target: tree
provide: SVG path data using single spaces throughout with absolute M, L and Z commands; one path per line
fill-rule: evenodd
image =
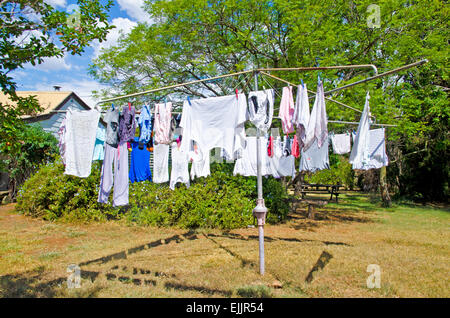
M 193 2 L 186 0 L 147 1 L 145 9 L 155 22 L 151 25 L 140 24 L 120 40 L 118 46 L 103 51 L 102 55 L 92 64 L 90 72 L 96 78 L 113 86 L 116 93 L 123 94 L 258 67 L 282 67 L 360 64 L 376 64 L 380 73 L 425 58 L 429 60 L 429 64 L 335 93 L 332 97 L 361 110 L 367 90 L 371 92 L 371 110 L 378 122 L 391 123 L 399 126 L 387 130 L 389 156 L 394 163 L 386 170 L 390 188 L 402 195 L 418 192 L 426 199 L 445 199 L 448 195 L 449 166 L 446 162 L 449 155 L 449 108 L 447 99 L 448 75 L 448 7 L 444 1 L 420 1 L 386 0 L 378 1 L 380 15 L 379 26 L 368 22 L 373 14 L 370 0 L 324 2 L 316 0 L 295 1 L 281 0 L 262 1 L 252 0 L 201 0 Z M 217 81 L 176 89 L 175 94 L 206 96 L 232 93 L 237 83 L 244 92 L 253 89 L 247 80 L 240 78 L 237 82 Z M 368 76 L 368 70 L 354 69 L 342 71 L 323 71 L 325 91 Z M 330 119 L 353 121 L 359 121 L 359 114 L 327 102 L 327 112 Z M 297 73 L 280 71 L 276 74 L 296 84 L 302 78 L 312 90 L 317 82 L 317 72 Z M 283 83 L 263 79 L 262 83 L 279 88 Z M 155 94 L 144 98 L 156 102 L 163 95 Z M 338 132 L 349 128 L 341 124 L 332 127 Z M 433 181 L 430 185 L 422 178 L 429 174 Z M 112 90 L 103 92 L 104 96 L 112 96 Z
M 57 10 L 42 0 L 0 0 L 0 85 L 1 89 L 9 98 L 13 105 L 0 104 L 0 152 L 5 155 L 14 156 L 19 152 L 22 146 L 17 137 L 20 131 L 24 129 L 24 122 L 19 118 L 24 115 L 28 115 L 40 111 L 40 106 L 33 96 L 24 98 L 16 95 L 16 84 L 8 74 L 28 63 L 34 65 L 42 63 L 46 57 L 61 57 L 66 53 L 74 55 L 83 53 L 86 46 L 96 38 L 102 43 L 111 27 L 107 21 L 108 16 L 107 12 L 114 3 L 110 0 L 103 6 L 99 0 L 78 0 L 77 10 L 71 14 Z

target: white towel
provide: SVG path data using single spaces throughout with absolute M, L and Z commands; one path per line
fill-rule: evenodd
M 378 169 L 384 166 L 387 166 L 389 162 L 386 152 L 385 145 L 385 132 L 384 128 L 369 130 L 369 143 L 368 148 L 369 158 L 367 162 L 361 163 L 359 165 L 354 163 L 353 166 L 354 169 L 366 170 L 373 169 Z
M 327 120 L 325 100 L 324 94 L 323 83 L 320 81 L 318 84 L 315 102 L 312 110 L 310 115 L 310 119 L 306 131 L 306 135 L 304 145 L 306 151 L 317 139 L 317 145 L 320 149 L 328 137 Z
M 309 123 L 310 117 L 310 112 L 309 101 L 306 84 L 298 85 L 297 96 L 295 106 L 295 110 L 294 114 L 293 121 L 297 128 L 297 136 L 299 143 L 300 149 L 306 140 L 306 131 Z
M 169 144 L 155 144 L 153 152 L 153 177 L 152 179 L 154 183 L 164 183 L 169 181 L 169 169 L 168 165 L 169 153 Z
M 369 134 L 370 124 L 369 120 L 370 114 L 370 110 L 369 101 L 370 97 L 369 92 L 367 92 L 364 109 L 359 123 L 353 146 L 349 159 L 349 161 L 352 165 L 354 169 L 359 169 L 369 162 Z
M 91 167 L 96 135 L 100 114 L 97 110 L 82 111 L 69 108 L 66 115 L 66 129 L 65 138 L 66 144 L 65 161 L 66 165 L 64 174 L 72 175 L 84 178 L 88 177 L 91 172 Z
M 342 134 L 332 135 L 331 138 L 333 150 L 335 154 L 345 154 L 350 152 L 351 150 L 350 134 L 346 133 Z

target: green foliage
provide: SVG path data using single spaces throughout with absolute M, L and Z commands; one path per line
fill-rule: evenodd
M 10 179 L 12 196 L 14 197 L 17 189 L 40 165 L 52 161 L 58 152 L 57 141 L 55 137 L 51 133 L 45 132 L 39 124 L 32 124 L 30 125 L 25 125 L 17 134 L 17 142 L 21 145 L 20 150 L 16 156 L 5 156 L 0 162 L 0 171 L 8 172 Z M 0 143 L 0 148 L 4 146 L 8 141 L 2 140 Z
M 339 184 L 344 185 L 352 190 L 354 186 L 354 172 L 351 165 L 348 161 L 348 159 L 344 156 L 333 154 L 330 153 L 329 157 L 330 161 L 330 169 L 326 169 L 318 171 L 314 173 L 310 173 L 306 174 L 304 180 L 308 183 L 331 184 Z
M 64 166 L 57 161 L 44 166 L 26 182 L 19 192 L 17 209 L 25 214 L 50 220 L 62 219 L 72 221 L 98 221 L 113 218 L 123 218 L 130 222 L 134 222 L 138 224 L 158 226 L 173 226 L 183 228 L 194 228 L 203 227 L 228 229 L 244 227 L 254 222 L 252 213 L 257 195 L 256 190 L 256 179 L 239 176 L 233 176 L 230 172 L 232 165 L 228 164 L 212 164 L 212 173 L 209 177 L 196 179 L 188 189 L 183 185 L 178 185 L 176 190 L 172 191 L 168 186 L 145 182 L 131 183 L 129 191 L 130 202 L 126 212 L 121 208 L 113 208 L 110 204 L 102 205 L 97 202 L 101 167 L 98 162 L 94 163 L 91 174 L 88 178 L 80 178 L 64 175 Z M 284 220 L 289 210 L 286 191 L 277 180 L 269 178 L 264 180 L 264 188 L 267 206 L 269 210 L 267 219 L 269 223 L 275 223 Z
M 42 166 L 40 170 L 26 181 L 18 193 L 17 200 L 17 209 L 27 215 L 38 217 L 48 220 L 55 220 L 61 218 L 71 221 L 78 221 L 105 220 L 109 217 L 114 217 L 119 213 L 113 209 L 111 205 L 100 206 L 97 202 L 99 187 L 99 181 L 101 168 L 99 162 L 94 162 L 90 176 L 86 178 L 80 178 L 64 174 L 64 167 L 60 160 Z
M 0 141 L 8 141 L 0 146 L 0 153 L 14 156 L 19 152 L 21 147 L 17 137 L 24 126 L 21 116 L 38 112 L 42 109 L 34 97 L 19 97 L 16 93 L 16 84 L 8 74 L 28 63 L 34 65 L 42 63 L 47 57 L 63 57 L 65 53 L 76 54 L 80 55 L 92 40 L 98 39 L 100 42 L 106 39 L 106 35 L 111 28 L 107 20 L 107 12 L 114 2 L 110 0 L 104 5 L 98 0 L 77 0 L 79 11 L 72 13 L 78 16 L 77 21 L 73 21 L 73 16 L 66 12 L 57 10 L 42 0 L 27 1 L 21 0 L 0 1 L 0 88 L 10 99 L 12 103 L 6 104 L 0 103 Z M 55 38 L 59 39 L 60 45 L 56 45 Z
M 425 199 L 448 199 L 450 170 L 447 160 L 449 156 L 449 121 L 450 109 L 446 89 L 450 86 L 447 66 L 450 48 L 448 44 L 449 32 L 448 26 L 449 6 L 443 0 L 423 1 L 382 0 L 375 3 L 371 0 L 351 1 L 344 0 L 328 1 L 307 0 L 303 1 L 276 0 L 272 1 L 246 0 L 219 0 L 207 1 L 174 0 L 170 1 L 147 1 L 145 9 L 155 22 L 151 25 L 140 24 L 120 40 L 118 46 L 110 48 L 95 60 L 90 70 L 92 75 L 123 93 L 128 93 L 259 67 L 281 67 L 374 64 L 380 73 L 426 58 L 429 62 L 423 66 L 407 70 L 338 92 L 333 98 L 359 109 L 363 108 L 365 94 L 369 89 L 371 110 L 378 122 L 398 125 L 388 129 L 388 155 L 393 163 L 388 170 L 389 187 L 405 195 L 420 192 Z M 223 80 L 181 88 L 174 92 L 181 98 L 185 94 L 196 96 L 232 94 L 234 86 L 246 92 L 252 90 L 253 81 L 248 81 L 243 77 L 236 77 L 234 82 Z M 371 69 L 321 70 L 326 91 L 373 75 Z M 327 114 L 331 120 L 358 121 L 360 114 L 341 107 L 334 103 L 327 101 Z M 302 72 L 276 72 L 279 76 L 293 83 L 299 83 L 301 77 L 312 91 L 316 87 L 317 71 Z M 367 7 L 373 3 L 380 7 L 380 28 L 372 28 L 367 25 L 371 14 Z M 275 88 L 286 84 L 267 79 Z M 145 98 L 157 100 L 162 96 L 155 94 Z M 341 130 L 348 127 L 333 124 L 333 129 Z

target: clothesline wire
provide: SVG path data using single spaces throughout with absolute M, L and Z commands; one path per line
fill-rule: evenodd
M 339 69 L 367 68 L 370 68 L 376 70 L 376 67 L 372 64 L 366 64 L 362 65 L 347 65 L 339 66 L 317 67 L 309 67 L 287 68 L 268 68 L 256 69 L 238 72 L 217 76 L 209 78 L 192 81 L 168 86 L 149 90 L 116 97 L 111 98 L 100 101 L 95 105 L 110 102 L 116 100 L 139 96 L 164 90 L 166 90 L 189 85 L 196 84 L 208 81 L 235 76 L 245 74 L 254 73 L 253 74 L 268 70 L 271 71 L 297 71 L 316 70 Z
M 264 77 L 261 78 L 263 78 L 263 82 L 264 80 L 269 86 L 269 88 L 270 86 L 272 90 L 273 89 L 276 95 L 277 95 L 281 98 L 279 99 L 283 98 L 281 96 L 277 91 L 278 90 L 274 88 L 268 80 Z
M 291 86 L 298 86 L 288 81 L 273 75 L 262 71 L 261 74 L 272 78 L 285 83 Z M 351 109 L 357 112 L 362 113 L 362 111 L 358 109 L 354 108 L 343 103 L 327 97 L 325 97 L 325 99 L 333 102 L 344 107 Z M 315 94 L 311 97 L 314 97 L 315 95 L 316 93 L 315 92 L 308 89 L 307 88 L 307 92 L 313 94 Z

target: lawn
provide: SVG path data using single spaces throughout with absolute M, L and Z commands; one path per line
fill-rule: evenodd
M 379 202 L 368 196 L 347 193 L 340 201 L 318 209 L 315 221 L 305 218 L 305 207 L 300 205 L 283 224 L 265 226 L 266 273 L 262 277 L 258 272 L 258 233 L 256 227 L 229 231 L 206 229 L 187 230 L 136 226 L 117 221 L 86 224 L 53 223 L 24 216 L 14 209 L 14 205 L 0 206 L 0 296 L 5 297 L 312 297 L 449 297 L 450 241 L 450 212 L 449 208 L 396 203 L 392 208 L 382 208 Z M 68 267 L 71 263 L 81 267 L 81 288 L 67 288 Z M 377 264 L 381 270 L 380 288 L 368 288 L 366 281 L 370 274 L 366 271 L 369 264 Z

